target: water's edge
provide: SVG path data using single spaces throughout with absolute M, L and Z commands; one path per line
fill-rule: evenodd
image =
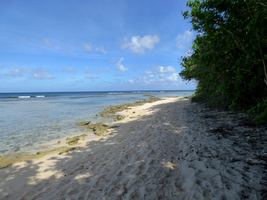
M 57 154 L 59 155 L 67 153 L 71 151 L 76 150 L 84 146 L 87 141 L 98 138 L 93 133 L 93 132 L 88 129 L 84 128 L 84 132 L 82 135 L 78 133 L 74 133 L 73 135 L 69 135 L 65 137 L 58 140 L 54 140 L 47 142 L 47 145 L 43 145 L 38 149 L 33 149 L 30 151 L 9 153 L 11 154 L 0 155 L 0 169 L 8 167 L 15 163 L 23 161 L 35 159 L 39 159 L 45 156 L 53 154 Z M 98 114 L 99 116 L 108 108 L 114 108 L 110 113 L 106 116 L 99 117 L 101 120 L 97 123 L 103 123 L 107 122 L 108 118 L 111 118 L 108 123 L 109 128 L 112 128 L 112 124 L 116 121 L 111 117 L 118 112 L 116 111 L 122 111 L 127 109 L 127 106 L 133 107 L 142 105 L 146 103 L 151 103 L 162 100 L 168 97 L 156 98 L 151 96 L 147 96 L 147 98 L 143 100 L 136 101 L 131 103 L 115 105 L 110 105 L 106 107 L 100 112 Z M 75 143 L 71 144 L 67 142 L 74 139 Z M 119 108 L 119 110 L 115 109 Z

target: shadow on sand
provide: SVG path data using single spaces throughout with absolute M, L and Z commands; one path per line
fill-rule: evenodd
M 179 196 L 181 188 L 178 170 L 177 171 L 178 160 L 177 156 L 175 156 L 179 141 L 179 135 L 185 127 L 177 117 L 177 112 L 172 109 L 178 109 L 181 113 L 184 106 L 184 102 L 178 102 L 152 107 L 153 115 L 145 116 L 124 124 L 122 123 L 117 126 L 107 138 L 103 138 L 97 141 L 91 141 L 82 149 L 71 152 L 64 156 L 57 156 L 49 158 L 49 166 L 41 167 L 42 162 L 27 161 L 22 165 L 14 165 L 5 169 L 0 170 L 0 176 L 2 179 L 0 185 L 0 199 L 109 199 L 171 199 Z M 170 119 L 176 119 L 171 122 Z
M 211 110 L 196 104 L 191 104 L 188 99 L 174 102 L 151 107 L 151 115 L 144 116 L 130 122 L 118 124 L 109 136 L 96 141 L 88 142 L 85 148 L 71 152 L 65 156 L 56 156 L 49 159 L 45 168 L 41 167 L 44 163 L 36 163 L 29 160 L 19 167 L 16 165 L 0 170 L 0 199 L 54 199 L 141 199 L 264 199 L 267 195 L 266 184 L 266 171 L 267 161 L 266 157 L 267 135 L 266 127 L 256 127 L 250 126 L 237 114 L 221 111 Z

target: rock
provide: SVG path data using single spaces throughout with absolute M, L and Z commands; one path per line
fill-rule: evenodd
M 126 117 L 122 115 L 115 115 L 114 114 L 113 119 L 115 122 L 118 121 L 122 120 Z
M 100 136 L 105 135 L 107 132 L 109 128 L 109 126 L 105 124 L 101 123 L 98 123 L 94 124 L 90 124 L 86 127 L 88 128 L 92 130 L 93 130 L 94 134 Z
M 120 105 L 109 106 L 103 110 L 100 114 L 101 117 L 112 117 L 112 115 L 117 114 L 115 113 L 119 112 L 129 109 L 130 107 L 144 105 L 142 104 L 149 103 L 150 103 L 160 100 L 160 98 L 152 96 L 148 96 L 150 97 L 147 99 L 137 101 L 133 103 L 129 103 Z
M 90 124 L 92 122 L 90 121 L 83 121 L 79 122 L 79 125 L 82 126 L 86 126 Z
M 69 138 L 66 139 L 66 143 L 69 145 L 76 145 L 80 140 L 85 138 L 87 135 L 85 134 L 81 134 L 83 135 L 76 136 Z
M 68 153 L 77 149 L 77 147 L 70 147 L 68 148 L 63 149 L 57 153 L 59 154 L 57 155 L 60 155 Z

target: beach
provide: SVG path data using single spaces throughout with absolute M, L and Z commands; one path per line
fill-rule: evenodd
M 267 136 L 265 127 L 256 127 L 248 123 L 244 115 L 222 111 L 211 110 L 201 105 L 192 103 L 188 97 L 168 97 L 156 101 L 130 107 L 117 113 L 124 118 L 110 124 L 106 133 L 101 136 L 91 135 L 79 140 L 74 148 L 65 153 L 51 152 L 39 158 L 15 163 L 8 167 L 0 169 L 0 199 L 85 199 L 261 199 L 266 193 L 266 146 Z
M 86 130 L 82 127 L 78 124 L 83 121 L 90 121 L 93 123 L 102 122 L 109 123 L 110 119 L 104 119 L 99 114 L 105 107 L 131 103 L 149 98 L 152 95 L 156 97 L 177 96 L 185 96 L 192 95 L 194 91 L 120 91 L 114 92 L 53 92 L 31 93 L 0 93 L 0 106 L 1 110 L 0 115 L 0 156 L 3 155 L 24 152 L 38 151 L 50 148 L 51 141 L 57 142 L 63 140 L 67 137 L 71 137 L 77 135 L 82 135 Z M 26 96 L 29 98 L 21 98 Z M 40 98 L 35 96 L 43 96 Z

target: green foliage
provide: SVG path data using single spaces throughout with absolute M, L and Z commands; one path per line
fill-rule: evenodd
M 249 113 L 253 116 L 254 116 L 254 121 L 258 124 L 266 124 L 267 120 L 267 100 L 265 100 L 261 102 L 249 109 L 248 112 Z
M 263 102 L 267 99 L 267 85 L 264 80 L 267 78 L 265 74 L 267 62 L 266 61 L 267 56 L 266 52 L 267 48 L 267 5 L 266 0 L 190 0 L 187 4 L 191 10 L 184 12 L 184 18 L 190 19 L 193 28 L 196 32 L 197 36 L 192 47 L 193 51 L 191 55 L 183 58 L 182 62 L 183 70 L 180 74 L 184 79 L 189 80 L 193 79 L 197 80 L 198 85 L 195 99 L 203 101 L 210 105 L 233 109 L 239 109 L 246 110 Z M 265 119 L 267 123 L 267 112 L 260 117 Z M 256 113 L 260 116 L 262 114 Z M 263 104 L 267 107 L 267 104 Z

